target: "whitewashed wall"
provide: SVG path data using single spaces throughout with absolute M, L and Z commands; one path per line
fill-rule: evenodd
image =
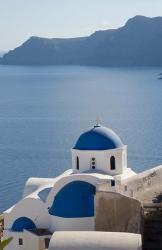
M 141 250 L 142 248 L 141 235 L 137 234 L 112 232 L 55 232 L 51 238 L 49 250 L 73 250 L 71 249 L 80 250 L 113 250 Z
M 39 236 L 29 231 L 25 230 L 23 231 L 25 232 L 14 232 L 6 230 L 4 230 L 4 238 L 6 239 L 10 237 L 13 237 L 13 239 L 10 243 L 5 249 L 6 250 L 42 250 L 42 248 L 40 248 L 40 241 L 45 239 L 46 238 L 51 238 L 51 235 L 41 236 Z M 23 245 L 19 245 L 19 239 L 23 239 Z
M 147 191 L 147 190 L 151 190 L 152 188 L 159 187 L 161 184 L 162 186 L 162 165 L 145 171 L 136 175 L 133 177 L 128 178 L 122 181 L 121 190 L 123 192 L 127 194 L 128 195 L 136 197 L 139 193 L 143 193 Z
M 26 250 L 25 248 L 25 244 L 23 246 L 19 246 L 19 238 L 22 238 L 24 242 L 25 243 L 25 237 L 24 237 L 25 235 L 21 232 L 14 232 L 6 230 L 5 229 L 3 233 L 4 239 L 10 238 L 8 237 L 13 237 L 13 239 L 8 246 L 6 246 L 5 250 Z
M 127 167 L 127 146 L 125 146 L 122 148 L 111 150 L 102 150 L 96 151 L 80 150 L 72 149 L 72 168 L 74 173 L 80 173 L 88 171 L 95 172 L 96 172 L 96 170 L 105 172 L 108 174 L 113 176 L 118 174 L 122 174 L 125 170 Z M 116 168 L 115 170 L 111 170 L 110 167 L 110 160 L 111 156 L 114 156 L 115 158 Z M 96 159 L 96 168 L 93 170 L 91 167 L 91 159 L 94 158 Z M 76 158 L 79 157 L 79 170 L 76 169 Z
M 27 197 L 16 204 L 11 211 L 7 212 L 4 213 L 4 225 L 5 229 L 9 229 L 12 228 L 13 222 L 17 219 L 21 217 L 26 217 L 31 219 L 35 224 L 38 228 L 46 228 L 49 224 L 49 216 L 48 211 L 45 204 L 40 200 L 35 198 Z
M 51 232 L 60 231 L 71 231 L 75 230 L 76 231 L 85 231 L 85 230 L 89 231 L 93 231 L 95 230 L 95 226 L 94 217 L 78 218 L 63 218 L 55 216 L 51 216 L 51 224 L 50 228 Z

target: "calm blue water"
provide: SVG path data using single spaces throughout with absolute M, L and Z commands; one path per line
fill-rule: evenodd
M 16 67 L 0 66 L 0 211 L 6 209 L 13 204 L 20 198 L 24 184 L 28 177 L 32 176 L 47 177 L 54 177 L 71 166 L 71 154 L 70 149 L 74 144 L 81 132 L 93 125 L 97 117 L 101 118 L 103 124 L 112 128 L 119 134 L 124 143 L 128 145 L 128 152 L 129 164 L 135 171 L 141 171 L 162 163 L 162 81 L 157 80 L 158 76 L 162 69 L 158 68 L 141 68 L 130 69 L 108 68 L 74 67 Z

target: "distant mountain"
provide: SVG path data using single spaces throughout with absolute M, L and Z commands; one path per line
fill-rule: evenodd
M 162 66 L 162 17 L 151 18 L 142 16 L 136 16 L 133 18 L 129 19 L 123 27 L 116 29 L 112 29 L 104 31 L 98 31 L 88 37 L 68 39 L 51 39 L 36 37 L 31 37 L 19 47 L 5 54 L 0 61 L 1 64 L 18 65 L 84 65 L 107 66 Z
M 1 57 L 7 52 L 4 51 L 0 51 L 0 57 Z

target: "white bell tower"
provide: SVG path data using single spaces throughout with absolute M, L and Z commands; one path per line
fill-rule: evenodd
M 116 134 L 111 130 L 105 127 L 101 126 L 98 119 L 95 126 L 86 132 L 81 135 L 76 143 L 76 144 L 72 150 L 72 167 L 74 173 L 93 172 L 100 172 L 105 173 L 112 176 L 117 175 L 122 175 L 127 168 L 127 146 L 123 144 L 117 134 Z

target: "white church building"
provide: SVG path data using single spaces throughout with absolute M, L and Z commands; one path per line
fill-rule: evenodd
M 127 167 L 127 147 L 121 140 L 117 134 L 110 129 L 97 124 L 92 128 L 81 135 L 72 149 L 72 168 L 55 178 L 30 178 L 26 183 L 24 190 L 22 199 L 11 208 L 4 212 L 4 238 L 12 236 L 13 240 L 5 250 L 17 250 L 22 249 L 27 250 L 62 249 L 55 245 L 55 235 L 60 232 L 75 231 L 75 234 L 80 231 L 84 232 L 91 238 L 95 228 L 95 195 L 97 185 L 106 185 L 107 189 L 113 192 L 120 192 L 130 196 L 134 191 L 138 193 L 137 186 L 137 181 L 147 175 L 150 170 L 140 174 L 136 174 L 132 169 Z M 140 249 L 140 237 L 136 235 L 135 238 L 129 236 L 125 238 L 122 248 L 122 239 L 120 245 L 116 239 L 121 237 L 118 235 L 105 236 L 110 240 L 106 244 L 110 244 L 112 239 L 115 239 L 113 243 L 118 245 L 112 249 Z M 139 248 L 130 248 L 129 239 L 135 241 Z M 94 239 L 105 237 L 101 232 L 95 235 Z M 65 241 L 68 242 L 68 234 L 65 233 Z M 162 172 L 160 166 L 155 170 Z M 82 237 L 85 241 L 84 235 L 80 232 Z M 67 247 L 66 249 L 71 249 Z

